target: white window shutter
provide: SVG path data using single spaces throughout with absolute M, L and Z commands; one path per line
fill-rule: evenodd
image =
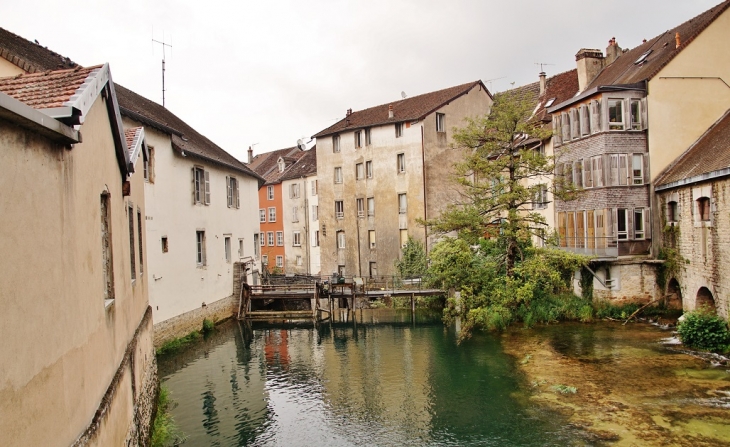
M 235 206 L 238 210 L 240 207 L 240 200 L 239 185 L 237 179 L 234 179 L 235 195 Z
M 231 186 L 230 177 L 226 175 L 226 180 L 227 200 L 227 207 L 229 207 L 230 208 L 233 201 L 232 200 L 232 194 L 233 192 Z
M 646 97 L 641 99 L 641 112 L 642 130 L 644 130 L 648 128 L 648 114 L 647 103 L 647 99 Z
M 191 181 L 192 199 L 192 203 L 195 204 L 196 203 L 196 199 L 195 180 L 195 167 L 191 168 Z
M 209 175 L 209 171 L 205 170 L 204 172 L 205 186 L 205 204 L 208 205 L 210 204 L 210 186 Z

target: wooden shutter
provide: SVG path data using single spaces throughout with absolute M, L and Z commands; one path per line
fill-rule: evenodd
M 652 224 L 651 213 L 651 209 L 650 207 L 646 207 L 645 209 L 644 207 L 644 220 L 645 224 L 644 225 L 645 239 L 651 239 L 651 232 Z
M 641 125 L 642 130 L 644 130 L 648 128 L 648 114 L 647 103 L 647 99 L 646 97 L 641 99 L 641 115 L 642 127 Z
M 571 139 L 570 132 L 570 121 L 569 114 L 567 113 L 563 113 L 562 116 L 561 120 L 562 124 L 562 138 L 563 142 L 568 141 Z
M 210 203 L 210 186 L 209 175 L 209 171 L 205 170 L 204 169 L 205 191 L 205 205 L 209 205 Z
M 618 162 L 619 157 L 618 154 L 609 154 L 610 159 L 609 180 L 609 186 L 615 186 L 619 184 L 619 180 L 618 179 L 619 175 Z
M 561 139 L 560 118 L 560 114 L 556 114 L 552 116 L 553 133 L 553 137 L 555 141 L 555 143 L 559 144 L 563 141 Z
M 195 167 L 191 168 L 191 179 L 192 199 L 192 204 L 196 204 L 196 197 L 195 178 Z
M 643 157 L 643 170 L 644 184 L 649 184 L 650 182 L 650 172 L 649 157 L 647 153 L 644 153 L 642 159 Z
M 235 206 L 238 210 L 240 207 L 240 201 L 239 184 L 236 178 L 235 180 L 234 178 L 235 196 L 234 194 L 235 200 Z
M 583 183 L 584 187 L 593 187 L 593 181 L 592 172 L 591 159 L 586 157 L 583 161 L 583 169 L 584 181 Z

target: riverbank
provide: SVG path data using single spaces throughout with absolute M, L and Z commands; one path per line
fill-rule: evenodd
M 671 337 L 671 333 L 650 325 L 640 323 L 624 326 L 619 323 L 590 324 L 563 323 L 554 326 L 531 329 L 511 328 L 502 335 L 503 350 L 515 358 L 532 392 L 529 398 L 532 403 L 560 412 L 575 426 L 585 430 L 594 441 L 620 446 L 640 445 L 644 446 L 675 445 L 707 446 L 730 445 L 730 374 L 725 367 L 714 367 L 704 360 L 661 344 L 663 338 Z M 574 386 L 576 393 L 562 392 Z

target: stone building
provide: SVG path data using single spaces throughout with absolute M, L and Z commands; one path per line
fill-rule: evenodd
M 556 203 L 556 221 L 562 248 L 596 256 L 594 289 L 595 295 L 613 299 L 648 299 L 657 296 L 655 261 L 652 243 L 653 179 L 724 112 L 730 102 L 730 90 L 722 80 L 730 78 L 730 58 L 715 57 L 716 48 L 730 37 L 730 2 L 725 2 L 678 26 L 629 50 L 620 48 L 615 39 L 611 39 L 604 55 L 600 50 L 582 49 L 576 55 L 579 93 L 570 99 L 554 105 L 547 110 L 553 115 L 555 153 L 557 158 L 556 175 L 562 175 L 584 190 L 576 201 Z
M 451 177 L 453 165 L 463 154 L 450 146 L 453 129 L 466 125 L 465 119 L 488 114 L 493 99 L 481 81 L 477 81 L 357 111 L 348 110 L 343 119 L 314 135 L 317 140 L 317 172 L 319 187 L 319 224 L 322 273 L 367 276 L 395 274 L 394 262 L 400 255 L 402 246 L 410 236 L 424 243 L 428 251 L 435 241 L 417 221 L 436 217 L 456 196 L 456 187 Z
M 76 445 L 81 446 L 148 446 L 152 413 L 156 397 L 157 383 L 151 307 L 148 302 L 149 266 L 146 244 L 146 207 L 142 167 L 148 156 L 144 132 L 141 128 L 123 130 L 115 90 L 108 65 L 0 77 L 0 161 L 7 171 L 0 179 L 3 192 L 0 219 L 0 266 L 6 275 L 0 283 L 0 337 L 4 340 L 0 347 L 0 416 L 0 446 Z
M 701 306 L 713 308 L 726 320 L 729 316 L 730 275 L 725 274 L 724 266 L 730 265 L 730 109 L 712 126 L 655 180 L 656 201 L 659 212 L 655 216 L 661 247 L 675 249 L 680 258 L 676 271 L 671 271 L 666 279 L 668 295 L 686 310 L 694 310 Z

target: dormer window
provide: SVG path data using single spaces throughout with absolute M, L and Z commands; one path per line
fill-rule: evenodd
M 633 63 L 637 65 L 643 63 L 646 59 L 652 52 L 653 50 L 650 49 L 641 55 L 641 56 Z
M 551 98 L 545 103 L 544 108 L 548 108 L 548 107 L 552 106 L 556 98 Z
M 284 161 L 283 158 L 280 157 L 278 161 L 278 168 L 279 172 L 283 172 L 284 171 L 286 166 Z

